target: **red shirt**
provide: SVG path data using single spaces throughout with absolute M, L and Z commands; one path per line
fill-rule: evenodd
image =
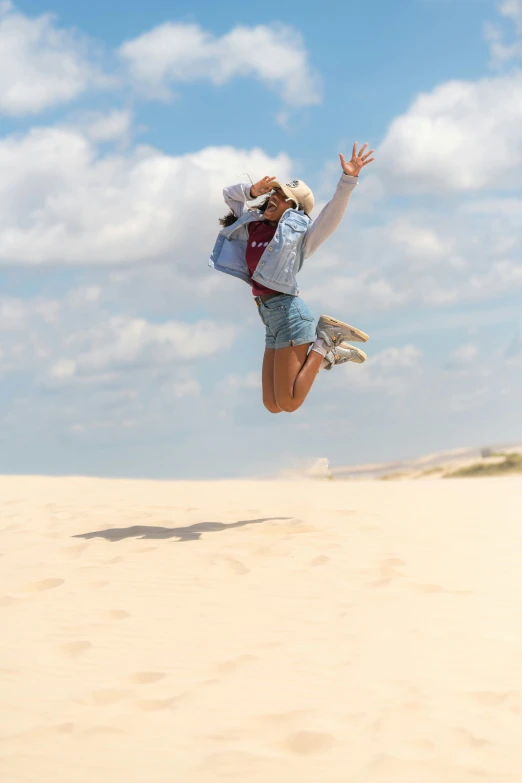
M 248 224 L 249 238 L 246 251 L 246 261 L 251 277 L 255 272 L 262 255 L 274 236 L 277 226 L 272 225 L 266 221 L 255 221 Z M 252 292 L 254 296 L 259 296 L 271 293 L 279 293 L 267 288 L 256 281 L 252 280 Z

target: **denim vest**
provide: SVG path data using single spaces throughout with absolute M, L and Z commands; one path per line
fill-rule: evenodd
M 311 220 L 302 210 L 290 209 L 285 211 L 278 224 L 274 237 L 262 255 L 252 279 L 272 290 L 296 296 L 300 293 L 295 276 L 303 265 L 304 257 L 303 241 Z M 232 225 L 224 228 L 219 234 L 209 261 L 209 266 L 243 280 L 251 286 L 251 277 L 246 261 L 246 250 L 248 242 L 248 224 L 263 219 L 263 214 L 256 210 L 249 210 Z

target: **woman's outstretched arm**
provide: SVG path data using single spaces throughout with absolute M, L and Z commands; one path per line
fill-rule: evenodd
M 351 160 L 347 162 L 341 152 L 340 159 L 343 173 L 332 198 L 325 206 L 309 228 L 304 239 L 304 258 L 309 257 L 335 230 L 339 225 L 345 212 L 353 192 L 358 183 L 358 176 L 363 167 L 372 162 L 375 158 L 369 158 L 374 150 L 364 153 L 367 145 L 366 143 L 357 154 L 357 143 L 355 143 Z

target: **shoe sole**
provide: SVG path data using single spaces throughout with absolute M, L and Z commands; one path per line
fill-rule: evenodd
M 362 331 L 335 318 L 325 315 L 321 315 L 321 319 L 327 324 L 334 327 L 350 331 L 350 334 L 346 336 L 346 340 L 349 340 L 357 342 L 368 342 L 369 336 Z

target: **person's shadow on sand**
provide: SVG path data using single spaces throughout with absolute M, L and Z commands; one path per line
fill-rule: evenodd
M 112 542 L 120 541 L 127 538 L 154 539 L 164 539 L 175 538 L 177 542 L 199 540 L 202 534 L 208 532 L 215 532 L 269 521 L 293 519 L 291 517 L 274 517 L 240 521 L 228 524 L 213 522 L 206 522 L 198 523 L 185 527 L 173 527 L 173 528 L 138 525 L 125 528 L 115 528 L 76 535 L 75 538 L 91 539 L 96 538 L 103 538 Z

